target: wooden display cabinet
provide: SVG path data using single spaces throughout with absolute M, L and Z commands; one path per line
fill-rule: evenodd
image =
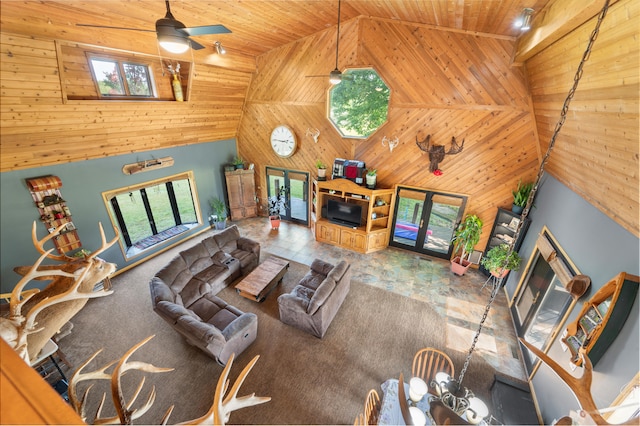
M 314 181 L 312 185 L 311 194 L 314 201 L 311 211 L 311 217 L 312 223 L 315 228 L 315 237 L 317 241 L 328 243 L 359 252 L 367 253 L 383 249 L 388 246 L 389 237 L 395 199 L 395 193 L 393 189 L 368 189 L 346 179 L 335 179 L 326 181 Z M 358 204 L 362 207 L 361 225 L 353 228 L 333 223 L 326 219 L 326 210 L 329 199 Z
M 579 348 L 583 346 L 594 367 L 615 339 L 622 328 L 630 312 L 638 291 L 640 278 L 636 276 L 622 272 L 615 277 L 597 291 L 589 301 L 584 303 L 583 307 L 575 321 L 569 324 L 562 341 L 568 348 L 571 353 L 571 362 L 579 367 L 583 363 L 579 355 Z
M 225 173 L 231 220 L 237 220 L 257 216 L 257 207 L 255 191 L 255 183 L 254 170 L 245 170 L 240 169 L 226 172 Z

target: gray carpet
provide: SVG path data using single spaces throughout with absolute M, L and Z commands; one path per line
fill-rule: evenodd
M 307 266 L 293 262 L 282 283 L 261 304 L 239 297 L 232 287 L 224 289 L 218 296 L 242 310 L 256 313 L 259 318 L 257 339 L 247 350 L 236 358 L 230 377 L 233 381 L 239 372 L 254 355 L 259 354 L 260 358 L 241 388 L 239 395 L 252 393 L 273 398 L 269 403 L 233 412 L 230 419 L 230 424 L 351 424 L 362 409 L 368 389 L 375 388 L 380 392 L 380 384 L 390 378 L 397 378 L 401 372 L 409 378 L 413 354 L 420 348 L 430 346 L 445 350 L 452 358 L 458 371 L 462 368 L 465 354 L 445 349 L 444 320 L 425 303 L 352 281 L 351 290 L 324 338 L 319 339 L 280 322 L 278 317 L 277 296 L 290 290 L 307 271 Z M 172 372 L 146 375 L 147 380 L 137 405 L 145 399 L 152 386 L 156 387 L 157 396 L 152 410 L 133 423 L 140 424 L 157 424 L 168 407 L 176 405 L 168 423 L 182 422 L 204 415 L 210 406 L 221 367 L 197 349 L 186 344 L 181 336 L 152 311 L 148 287 L 150 277 L 176 253 L 174 249 L 112 279 L 115 294 L 103 298 L 90 300 L 85 309 L 73 318 L 73 332 L 60 341 L 60 346 L 75 369 L 95 351 L 105 349 L 88 367 L 95 369 L 121 356 L 131 347 L 148 336 L 156 334 L 154 338 L 134 354 L 131 359 L 148 362 L 160 367 L 174 367 Z M 474 357 L 465 377 L 465 384 L 486 401 L 490 401 L 489 388 L 495 371 L 479 357 Z M 102 392 L 108 389 L 108 383 L 100 383 L 91 390 L 88 419 L 92 419 Z M 134 371 L 124 377 L 124 387 L 130 395 L 142 374 Z M 102 415 L 114 415 L 109 399 Z M 179 248 L 183 250 L 190 244 L 186 243 Z M 270 255 L 263 253 L 263 259 Z

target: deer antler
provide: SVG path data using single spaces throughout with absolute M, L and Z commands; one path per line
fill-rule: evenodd
M 117 229 L 115 238 L 107 243 L 103 228 L 99 223 L 102 244 L 100 248 L 86 258 L 52 255 L 52 250 L 44 250 L 44 244 L 59 234 L 65 226 L 60 226 L 52 233 L 39 240 L 36 234 L 36 222 L 34 221 L 32 229 L 32 242 L 41 256 L 33 267 L 15 267 L 15 271 L 23 276 L 14 289 L 10 303 L 11 323 L 0 320 L 0 333 L 20 355 L 26 360 L 35 358 L 50 338 L 85 305 L 88 299 L 109 295 L 110 291 L 93 292 L 95 284 L 103 280 L 115 271 L 117 265 L 100 260 L 97 256 L 116 242 L 119 237 Z M 41 279 L 52 280 L 50 284 L 41 291 L 22 298 L 21 292 L 29 281 Z M 45 258 L 65 262 L 64 264 L 50 265 L 40 265 Z M 36 320 L 42 329 L 35 331 Z M 26 349 L 28 356 L 23 355 Z
M 146 413 L 154 403 L 156 394 L 155 387 L 152 388 L 145 403 L 139 408 L 131 410 L 144 385 L 145 380 L 143 376 L 129 402 L 126 401 L 121 384 L 121 378 L 128 370 L 136 370 L 153 373 L 174 371 L 174 368 L 160 368 L 148 363 L 135 361 L 129 363 L 128 360 L 133 353 L 154 337 L 153 334 L 137 344 L 124 354 L 119 360 L 113 361 L 99 369 L 88 373 L 81 372 L 102 350 L 97 351 L 85 362 L 81 366 L 71 378 L 69 384 L 69 396 L 70 402 L 75 411 L 86 421 L 85 408 L 87 399 L 91 386 L 86 390 L 80 399 L 77 395 L 77 383 L 88 380 L 111 380 L 111 387 L 112 399 L 118 416 L 100 418 L 106 395 L 103 394 L 102 400 L 99 406 L 94 420 L 94 424 L 112 424 L 118 422 L 122 424 L 129 424 Z M 105 371 L 117 362 L 117 366 L 110 375 Z M 165 415 L 166 420 L 173 407 L 171 407 Z
M 429 171 L 437 175 L 441 175 L 443 173 L 438 169 L 439 164 L 444 158 L 447 155 L 451 155 L 456 154 L 462 151 L 464 146 L 464 138 L 461 145 L 458 145 L 454 136 L 452 139 L 451 146 L 447 152 L 443 145 L 431 144 L 430 141 L 430 135 L 428 135 L 423 141 L 419 141 L 416 135 L 416 144 L 421 150 L 428 153 L 430 162 Z
M 185 424 L 205 424 L 220 425 L 224 426 L 229 419 L 231 412 L 239 409 L 264 403 L 270 401 L 271 397 L 256 397 L 254 393 L 238 398 L 237 394 L 246 377 L 259 358 L 257 354 L 245 367 L 239 375 L 228 396 L 223 399 L 229 385 L 228 377 L 234 357 L 232 353 L 218 381 L 212 406 L 208 413 L 203 417 L 186 422 Z

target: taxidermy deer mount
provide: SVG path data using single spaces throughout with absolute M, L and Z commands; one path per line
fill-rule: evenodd
M 23 276 L 13 289 L 9 305 L 9 318 L 0 318 L 0 335 L 27 363 L 36 358 L 44 346 L 61 328 L 68 321 L 83 308 L 89 299 L 109 295 L 112 291 L 94 291 L 94 286 L 116 271 L 116 264 L 107 262 L 96 257 L 116 242 L 120 236 L 117 230 L 114 239 L 107 244 L 102 224 L 99 224 L 102 246 L 88 256 L 80 258 L 52 254 L 53 249 L 45 251 L 43 244 L 57 236 L 66 227 L 65 223 L 39 241 L 36 234 L 36 222 L 34 221 L 32 229 L 32 240 L 35 247 L 41 255 L 33 266 L 19 266 L 13 270 Z M 33 280 L 53 280 L 41 291 L 34 289 L 23 292 L 26 285 Z M 41 265 L 45 258 L 66 263 L 54 265 Z
M 113 361 L 99 369 L 92 372 L 83 373 L 82 371 L 102 350 L 97 352 L 81 365 L 71 378 L 69 384 L 69 400 L 70 404 L 83 421 L 87 422 L 86 410 L 87 400 L 91 386 L 84 391 L 82 397 L 78 397 L 78 384 L 84 381 L 93 380 L 105 380 L 111 382 L 111 397 L 118 416 L 103 418 L 101 413 L 106 395 L 104 395 L 93 420 L 93 424 L 132 424 L 133 420 L 137 419 L 149 411 L 155 400 L 156 392 L 154 386 L 150 391 L 147 400 L 138 408 L 133 409 L 132 407 L 144 384 L 145 380 L 143 376 L 135 392 L 127 402 L 122 389 L 121 377 L 129 370 L 137 370 L 150 373 L 172 372 L 173 368 L 161 368 L 144 362 L 136 361 L 128 362 L 132 354 L 155 336 L 151 335 L 129 350 L 119 360 Z M 242 371 L 233 385 L 229 394 L 225 397 L 229 384 L 228 376 L 235 357 L 232 353 L 218 381 L 213 402 L 209 412 L 200 418 L 187 421 L 185 424 L 204 424 L 225 425 L 229 420 L 231 412 L 239 409 L 264 403 L 270 401 L 271 397 L 257 397 L 253 394 L 237 398 L 238 391 L 248 374 L 259 358 L 257 354 Z M 162 419 L 162 425 L 167 424 L 169 417 L 173 410 L 174 405 L 167 409 Z M 105 373 L 113 364 L 117 364 L 111 373 Z
M 416 138 L 416 145 L 424 152 L 428 153 L 430 162 L 429 169 L 430 172 L 438 176 L 442 174 L 442 172 L 439 168 L 439 163 L 444 160 L 445 155 L 452 155 L 460 153 L 463 149 L 464 145 L 464 139 L 459 146 L 454 136 L 452 137 L 451 146 L 448 151 L 445 151 L 445 147 L 442 145 L 431 144 L 430 141 L 431 135 L 427 135 L 425 139 L 419 142 L 417 135 Z

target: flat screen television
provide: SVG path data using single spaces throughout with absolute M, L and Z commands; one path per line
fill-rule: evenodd
M 346 226 L 357 227 L 361 225 L 362 206 L 358 204 L 338 201 L 330 198 L 327 205 L 327 219 L 334 223 Z

